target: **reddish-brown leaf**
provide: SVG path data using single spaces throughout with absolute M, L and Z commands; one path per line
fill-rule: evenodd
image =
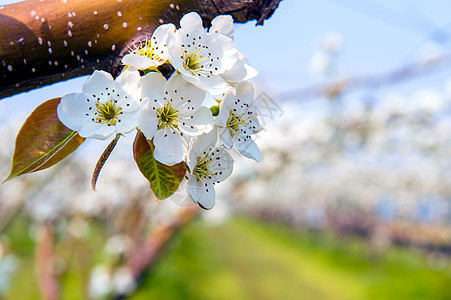
M 58 119 L 56 110 L 61 98 L 54 98 L 43 103 L 36 108 L 25 121 L 20 130 L 16 138 L 15 147 L 12 162 L 11 171 L 5 182 L 21 175 L 45 169 L 57 163 L 74 151 L 83 143 L 84 139 L 78 135 L 76 131 L 73 131 L 62 124 Z
M 167 198 L 175 192 L 183 179 L 186 172 L 186 168 L 183 162 L 177 164 L 172 166 L 168 166 L 156 161 L 153 155 L 154 147 L 152 141 L 147 140 L 142 132 L 139 131 L 136 136 L 133 146 L 133 153 L 135 161 L 139 169 L 144 176 L 150 183 L 150 187 L 159 201 Z

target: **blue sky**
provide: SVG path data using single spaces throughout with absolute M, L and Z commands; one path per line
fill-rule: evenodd
M 343 0 L 324 0 L 306 1 L 284 0 L 271 18 L 262 26 L 255 27 L 255 22 L 237 25 L 235 38 L 238 49 L 248 57 L 251 63 L 260 73 L 258 79 L 271 94 L 275 95 L 306 86 L 318 80 L 308 69 L 309 62 L 312 56 L 318 49 L 318 40 L 328 32 L 337 32 L 343 36 L 344 48 L 340 56 L 340 64 L 344 74 L 351 75 L 372 74 L 390 70 L 415 60 L 420 49 L 434 30 L 440 28 L 451 33 L 451 2 L 444 0 L 417 1 L 411 0 L 363 0 L 359 1 Z M 30 111 L 39 103 L 53 97 L 61 96 L 70 92 L 79 92 L 84 79 L 75 79 L 0 101 L 0 111 L 9 111 L 13 107 L 21 111 Z M 451 71 L 446 71 L 435 76 L 420 79 L 425 85 L 442 86 L 446 78 L 451 78 Z M 407 91 L 418 87 L 417 81 L 400 87 Z M 442 47 L 447 52 L 450 48 L 448 42 L 443 42 Z M 0 0 L 0 5 L 11 1 Z
M 364 0 L 360 1 L 337 0 L 295 1 L 282 1 L 274 16 L 261 27 L 253 28 L 251 24 L 237 26 L 236 42 L 240 49 L 260 71 L 262 79 L 276 92 L 307 85 L 314 80 L 307 69 L 310 58 L 317 48 L 317 39 L 329 32 L 336 32 L 342 35 L 344 40 L 344 48 L 340 59 L 342 67 L 348 75 L 355 75 L 384 72 L 414 60 L 420 48 L 427 40 L 427 36 L 436 29 L 449 25 L 445 29 L 451 32 L 450 20 L 451 1 L 413 1 L 409 0 L 385 1 Z M 444 44 L 445 48 L 449 48 L 449 44 Z

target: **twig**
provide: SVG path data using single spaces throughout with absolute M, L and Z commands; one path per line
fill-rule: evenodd
M 121 135 L 122 134 L 117 134 L 116 136 L 110 143 L 104 151 L 98 161 L 96 165 L 92 176 L 91 185 L 93 191 L 97 190 L 96 189 L 96 183 L 100 174 L 101 171 L 105 163 L 114 149 Z

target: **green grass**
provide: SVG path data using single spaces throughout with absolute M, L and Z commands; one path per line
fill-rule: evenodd
M 130 299 L 137 300 L 141 299 L 236 300 L 260 299 L 265 300 L 280 299 L 363 300 L 368 299 L 383 300 L 387 299 L 430 300 L 451 299 L 451 266 L 441 271 L 433 271 L 428 267 L 425 255 L 408 249 L 394 247 L 382 254 L 377 254 L 372 250 L 367 241 L 321 233 L 302 232 L 279 225 L 241 218 L 235 218 L 218 227 L 210 227 L 198 218 L 190 223 L 174 238 L 156 265 L 141 278 L 140 288 Z M 96 226 L 86 242 L 57 248 L 57 253 L 66 258 L 71 257 L 67 272 L 61 277 L 61 299 L 86 299 L 86 281 L 90 265 L 102 260 L 103 239 L 101 230 Z M 16 272 L 10 293 L 2 299 L 39 299 L 33 265 L 33 247 L 28 237 L 27 225 L 23 218 L 18 218 L 6 232 L 10 238 L 10 246 L 21 256 L 20 269 Z
M 451 299 L 451 272 L 449 268 L 439 272 L 428 269 L 424 255 L 405 249 L 394 248 L 382 255 L 373 253 L 366 242 L 353 239 L 344 239 L 332 236 L 298 232 L 276 225 L 241 219 L 236 219 L 220 227 L 210 228 L 200 221 L 193 222 L 182 233 L 177 243 L 172 246 L 152 272 L 143 283 L 143 287 L 130 299 L 326 299 Z

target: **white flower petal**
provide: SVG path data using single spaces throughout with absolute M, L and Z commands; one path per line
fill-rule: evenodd
M 215 201 L 215 193 L 214 186 L 210 183 L 205 183 L 198 181 L 195 177 L 191 177 L 188 183 L 188 188 L 187 188 L 189 196 L 194 203 L 197 203 L 200 207 L 208 210 L 214 207 Z
M 241 52 L 237 54 L 238 59 L 237 60 L 231 69 L 225 71 L 222 76 L 225 80 L 232 84 L 236 84 L 242 81 L 247 81 L 253 78 L 258 75 L 258 71 L 249 65 L 248 61 Z
M 180 206 L 185 207 L 194 206 L 193 202 L 189 197 L 187 191 L 188 180 L 185 178 L 183 178 L 176 191 L 170 196 L 167 199 Z
M 118 102 L 118 105 L 125 108 L 125 104 L 130 104 L 127 108 L 128 111 L 132 111 L 138 108 L 139 104 L 138 101 L 141 97 L 141 85 L 140 81 L 141 77 L 138 70 L 132 68 L 128 68 L 127 70 L 123 72 L 116 78 L 115 83 L 116 92 L 122 96 L 122 101 Z M 113 97 L 117 96 L 113 92 Z
M 235 96 L 235 89 L 231 88 L 226 94 L 220 104 L 220 108 L 219 113 L 216 119 L 216 125 L 217 125 L 221 127 L 226 127 L 227 122 L 230 115 L 230 111 L 234 108 Z
M 209 49 L 214 57 L 214 53 L 221 53 L 220 58 L 221 64 L 221 68 L 222 72 L 223 72 L 232 68 L 238 58 L 237 55 L 238 51 L 232 39 L 226 36 L 218 34 L 210 34 L 211 39 L 210 44 L 212 45 Z
M 222 144 L 226 149 L 230 149 L 233 145 L 233 139 L 231 135 L 230 130 L 227 128 L 222 128 L 219 132 L 219 136 Z
M 82 92 L 90 95 L 93 94 L 100 94 L 107 86 L 110 90 L 114 88 L 114 81 L 110 73 L 108 73 L 104 71 L 95 70 L 94 72 L 88 79 L 84 84 L 82 88 Z
M 204 152 L 214 148 L 217 142 L 217 134 L 216 130 L 213 130 L 208 133 L 203 134 L 191 140 L 190 151 L 192 151 L 194 155 L 189 157 L 192 158 L 195 156 L 199 156 Z M 190 168 L 191 170 L 191 165 Z
M 251 138 L 247 138 L 246 140 L 241 139 L 237 140 L 235 144 L 238 150 L 242 155 L 246 157 L 254 160 L 257 162 L 261 162 L 263 159 L 262 153 L 256 144 Z
M 156 72 L 151 72 L 145 75 L 146 76 L 141 77 L 140 82 L 142 86 L 142 93 L 141 98 L 143 99 L 146 97 L 150 98 L 150 101 L 154 101 L 156 99 L 162 99 L 163 97 L 165 87 L 166 83 L 166 79 L 160 74 Z
M 248 60 L 244 55 L 243 53 L 238 52 L 237 56 L 238 60 L 242 61 L 243 62 L 246 69 L 246 73 L 247 73 L 243 81 L 247 81 L 252 78 L 258 75 L 258 71 L 251 66 Z
M 138 110 L 135 110 L 135 111 L 122 114 L 118 119 L 118 120 L 115 126 L 116 126 L 116 133 L 126 134 L 134 130 L 137 126 L 137 122 Z
M 182 114 L 186 113 L 191 114 L 200 106 L 203 101 L 205 97 L 205 92 L 194 85 L 186 81 L 180 74 L 176 74 L 168 80 L 166 87 L 166 91 L 168 92 L 168 96 L 172 101 L 172 107 L 177 110 Z
M 240 100 L 240 104 L 239 102 L 237 106 L 243 105 L 243 102 L 251 106 L 253 102 L 254 96 L 254 89 L 252 83 L 248 82 L 243 82 L 236 85 L 236 98 Z
M 147 69 L 151 67 L 154 67 L 158 65 L 157 62 L 144 55 L 142 55 L 135 53 L 129 53 L 122 58 L 122 62 L 123 64 L 128 65 L 134 68 L 139 70 L 143 70 Z
M 153 33 L 151 41 L 151 43 L 155 43 L 153 42 L 156 41 L 155 45 L 159 46 L 161 43 L 166 41 L 168 35 L 173 34 L 176 30 L 175 24 L 169 23 L 168 24 L 164 24 L 157 27 Z
M 222 34 L 229 37 L 229 38 L 234 39 L 234 33 L 233 18 L 229 15 L 219 15 L 212 20 L 212 25 L 210 29 L 209 30 L 210 33 L 217 33 Z
M 221 75 L 226 81 L 231 82 L 239 82 L 244 80 L 244 79 L 247 75 L 247 70 L 244 64 L 241 60 L 237 59 L 234 65 L 233 65 L 231 69 L 227 70 Z
M 115 127 L 113 126 L 106 126 L 108 125 L 93 122 L 91 123 L 87 123 L 82 127 L 78 133 L 81 137 L 88 138 L 92 138 L 104 140 L 111 136 L 115 131 Z
M 60 103 L 57 107 L 57 115 L 60 121 L 67 127 L 75 131 L 79 131 L 87 122 L 90 118 L 86 114 L 90 110 L 88 110 L 92 105 L 86 100 L 89 99 L 89 95 L 84 94 L 80 93 L 72 93 L 62 97 Z
M 247 81 L 257 76 L 258 75 L 258 71 L 254 68 L 248 64 L 246 63 L 244 63 L 244 65 L 246 69 L 246 75 L 243 79 L 243 81 Z
M 116 78 L 115 83 L 119 84 L 123 90 L 132 96 L 136 96 L 134 97 L 139 100 L 140 94 L 136 95 L 133 95 L 137 92 L 140 92 L 140 82 L 139 84 L 141 77 L 139 71 L 133 68 L 128 68 L 128 69 L 124 71 Z
M 141 103 L 131 96 L 126 94 L 127 93 L 120 93 L 120 88 L 118 93 L 115 90 L 114 97 L 114 98 L 117 102 L 117 106 L 121 108 L 121 112 L 124 113 L 134 112 L 138 110 Z
M 154 137 L 154 143 L 155 147 L 154 154 L 155 159 L 160 162 L 167 165 L 173 165 L 182 161 L 186 153 L 188 145 L 186 139 L 181 136 L 179 132 L 175 131 L 166 128 L 157 131 Z
M 250 122 L 249 126 L 248 126 L 254 134 L 259 132 L 263 129 L 262 128 L 257 117 L 257 114 L 256 109 L 255 111 L 253 107 L 252 109 L 248 111 L 252 113 L 251 117 L 250 115 L 249 124 Z M 253 128 L 250 128 L 251 127 Z
M 157 130 L 158 121 L 156 115 L 155 110 L 152 109 L 149 104 L 150 104 L 150 100 L 147 98 L 142 101 L 141 105 L 141 109 L 138 114 L 137 121 L 137 125 L 141 131 L 142 131 L 145 136 L 149 140 L 153 138 Z
M 193 171 L 197 163 L 197 160 L 198 154 L 193 148 L 193 140 L 194 140 L 193 138 L 190 142 L 189 151 L 187 157 L 187 162 L 186 160 L 189 170 L 190 168 L 191 172 Z
M 183 51 L 180 45 L 178 38 L 177 39 L 178 34 L 174 34 L 176 35 L 172 35 L 167 38 L 167 45 L 168 49 L 169 59 L 174 68 L 180 71 L 185 70 L 182 63 L 183 53 Z
M 195 85 L 204 90 L 205 90 L 212 95 L 218 95 L 226 93 L 230 88 L 230 85 L 220 76 L 212 76 L 208 77 L 204 76 L 200 76 L 196 77 L 184 74 L 182 74 L 185 79 Z
M 196 136 L 205 133 L 210 132 L 213 128 L 214 123 L 212 114 L 209 108 L 202 106 L 192 115 L 192 118 L 188 117 L 181 120 L 181 123 L 179 127 L 182 132 L 188 135 L 192 136 Z
M 159 57 L 158 66 L 165 62 L 168 58 L 167 39 L 169 35 L 175 33 L 176 29 L 174 24 L 164 24 L 157 27 L 154 32 L 151 39 L 151 46 L 153 50 L 153 53 Z
M 211 181 L 216 183 L 223 181 L 228 178 L 231 174 L 233 170 L 233 165 L 234 161 L 230 154 L 224 149 L 219 147 L 210 151 L 209 156 L 212 160 L 208 165 L 208 171 L 211 175 Z
M 180 24 L 183 29 L 187 32 L 195 32 L 199 30 L 203 30 L 203 26 L 201 17 L 195 12 L 191 12 L 189 13 L 184 15 L 180 21 Z

